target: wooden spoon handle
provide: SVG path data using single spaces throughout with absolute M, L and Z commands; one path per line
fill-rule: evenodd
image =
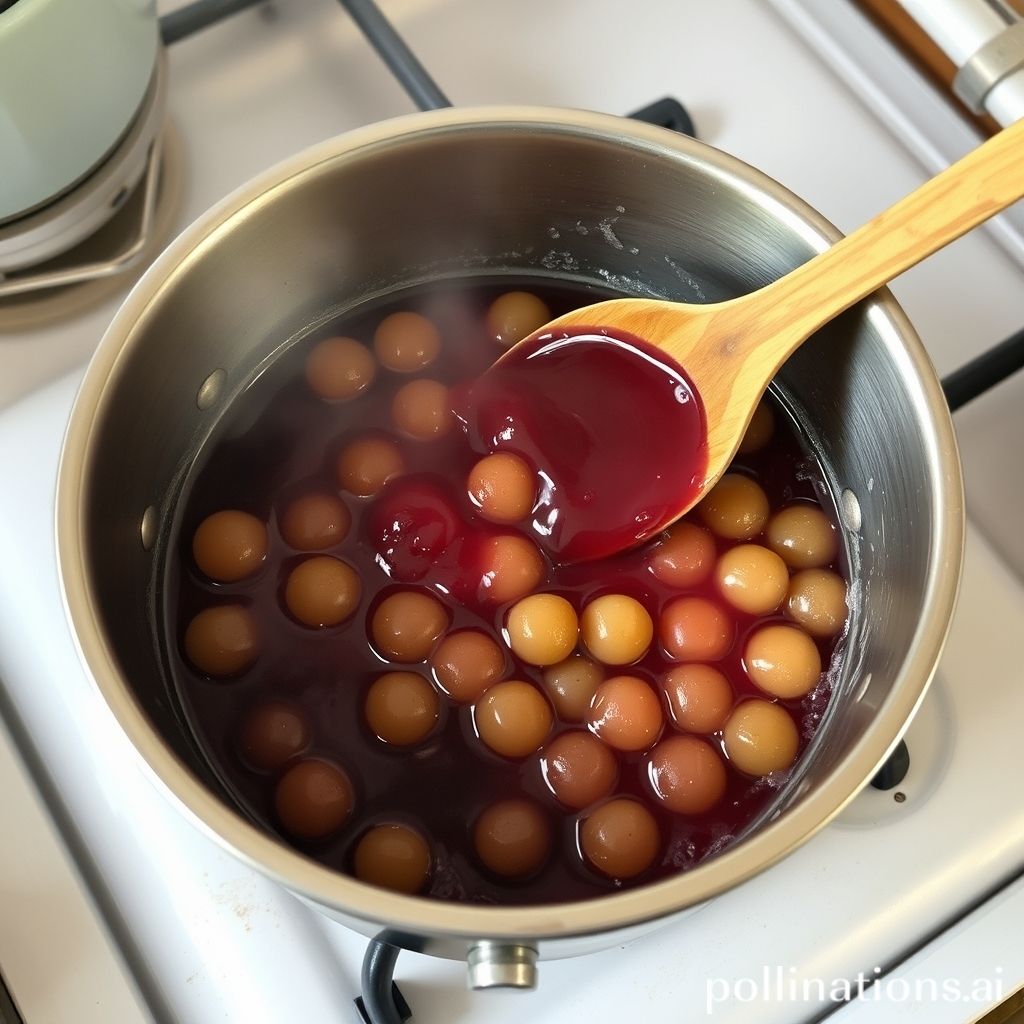
M 757 306 L 757 339 L 778 339 L 778 364 L 785 360 L 807 337 L 826 322 L 912 266 L 1024 196 L 1024 119 L 1005 129 L 842 240 L 791 273 L 743 300 Z

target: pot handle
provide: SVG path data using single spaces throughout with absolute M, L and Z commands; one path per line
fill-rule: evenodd
M 411 1009 L 393 979 L 394 969 L 401 947 L 374 938 L 368 944 L 362 965 L 361 976 L 362 995 L 354 1001 L 365 1024 L 403 1024 L 411 1018 Z

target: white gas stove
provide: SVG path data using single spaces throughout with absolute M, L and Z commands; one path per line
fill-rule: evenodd
M 963 1024 L 1024 985 L 1024 804 L 1017 795 L 1024 772 L 1024 677 L 1017 638 L 1024 619 L 1024 548 L 1018 524 L 1024 485 L 1013 452 L 1024 429 L 1024 379 L 1010 380 L 958 416 L 972 518 L 961 601 L 938 678 L 907 735 L 911 769 L 895 791 L 866 790 L 837 821 L 786 861 L 683 921 L 624 948 L 541 966 L 539 990 L 526 994 L 469 994 L 462 966 L 403 952 L 395 975 L 418 1021 L 612 1021 L 627 1017 L 791 1024 L 821 1020 Z M 0 920 L 0 970 L 25 1021 L 352 1021 L 364 940 L 315 913 L 214 846 L 155 791 L 80 668 L 60 605 L 51 528 L 54 481 L 61 437 L 80 372 L 128 284 L 61 319 L 0 330 L 0 559 L 0 711 L 26 756 L 27 773 L 0 729 L 1 877 L 7 894 Z M 383 7 L 454 103 L 552 103 L 624 113 L 671 94 L 692 112 L 700 137 L 764 169 L 848 230 L 928 177 L 927 157 L 903 142 L 894 120 L 859 96 L 849 67 L 842 79 L 803 3 L 755 0 L 645 0 L 625 13 L 617 0 L 531 0 L 492 5 L 463 0 L 390 0 Z M 170 48 L 167 103 L 175 129 L 180 203 L 168 216 L 178 229 L 247 178 L 308 144 L 364 123 L 407 112 L 409 101 L 334 0 L 280 0 L 226 20 Z M 943 373 L 1024 326 L 1024 270 L 1006 226 L 975 232 L 897 281 L 894 289 Z M 851 47 L 874 54 L 881 78 L 898 68 L 896 55 L 861 20 Z M 970 144 L 951 111 L 931 128 L 954 147 Z M 63 848 L 42 807 L 47 806 L 68 844 Z

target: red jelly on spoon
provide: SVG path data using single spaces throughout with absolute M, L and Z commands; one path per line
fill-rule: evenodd
M 597 559 L 627 548 L 672 522 L 694 500 L 704 484 L 707 466 L 706 425 L 701 399 L 685 373 L 666 353 L 627 333 L 603 328 L 577 327 L 545 332 L 519 343 L 470 386 L 459 409 L 473 447 L 480 452 L 508 451 L 523 457 L 537 472 L 539 497 L 530 522 L 536 540 L 559 563 Z

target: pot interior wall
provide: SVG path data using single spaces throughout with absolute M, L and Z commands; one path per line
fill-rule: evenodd
M 108 384 L 91 453 L 86 556 L 102 622 L 138 701 L 171 746 L 201 775 L 204 771 L 166 686 L 153 620 L 155 567 L 163 556 L 163 543 L 145 551 L 139 537 L 144 510 L 153 505 L 166 528 L 192 455 L 257 365 L 310 323 L 393 288 L 445 274 L 548 273 L 638 293 L 709 302 L 748 292 L 806 260 L 815 251 L 817 232 L 786 206 L 741 179 L 704 162 L 698 146 L 691 152 L 546 128 L 480 124 L 411 133 L 313 166 L 259 198 L 215 231 L 179 265 L 140 318 Z M 847 489 L 859 499 L 860 529 L 845 531 L 856 574 L 857 621 L 831 710 L 805 774 L 785 799 L 797 800 L 831 771 L 863 734 L 892 688 L 914 639 L 930 561 L 936 486 L 921 398 L 896 328 L 879 307 L 850 312 L 813 339 L 786 365 L 777 382 L 817 443 L 837 495 Z M 211 372 L 221 369 L 227 376 L 218 401 L 201 410 L 196 395 Z

